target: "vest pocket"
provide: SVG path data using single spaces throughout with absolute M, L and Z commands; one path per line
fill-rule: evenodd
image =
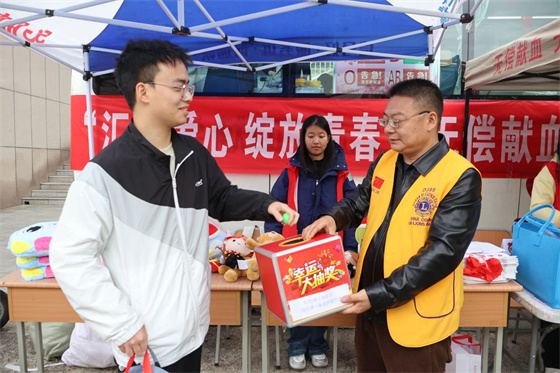
M 425 290 L 416 297 L 414 299 L 415 310 L 420 317 L 427 318 L 438 318 L 446 316 L 453 312 L 457 304 L 458 295 L 456 293 L 457 290 L 454 285 L 455 279 L 455 271 L 452 274 Z

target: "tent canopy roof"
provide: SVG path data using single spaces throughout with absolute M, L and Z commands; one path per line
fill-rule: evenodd
M 465 78 L 465 88 L 484 91 L 560 91 L 560 20 L 555 20 L 538 29 L 531 32 L 518 39 L 511 42 L 466 63 Z
M 116 57 L 130 39 L 149 38 L 167 39 L 185 48 L 193 59 L 195 66 L 211 66 L 240 70 L 252 70 L 252 63 L 265 63 L 258 70 L 293 62 L 401 58 L 431 61 L 438 49 L 446 27 L 471 20 L 471 16 L 478 4 L 467 14 L 456 13 L 454 8 L 461 2 L 444 0 L 413 1 L 407 0 L 176 0 L 66 0 L 29 0 L 23 3 L 19 0 L 4 0 L 0 5 L 0 32 L 14 44 L 26 45 L 84 74 L 101 75 L 112 71 Z

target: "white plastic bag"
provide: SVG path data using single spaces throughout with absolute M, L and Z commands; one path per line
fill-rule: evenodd
M 453 334 L 451 340 L 452 361 L 446 365 L 445 373 L 481 373 L 481 353 L 480 344 L 469 335 L 463 335 Z
M 103 340 L 84 323 L 76 323 L 75 327 L 72 333 L 68 350 L 65 351 L 61 358 L 66 365 L 90 368 L 107 368 L 117 366 L 112 351 L 111 343 Z

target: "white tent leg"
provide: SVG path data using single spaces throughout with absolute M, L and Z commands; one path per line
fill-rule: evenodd
M 89 76 L 85 81 L 86 87 L 86 110 L 87 116 L 88 136 L 88 140 L 89 158 L 90 160 L 95 156 L 93 138 L 94 140 L 93 129 L 92 102 L 91 85 Z M 87 74 L 89 71 L 89 52 L 86 50 L 84 50 L 84 70 Z

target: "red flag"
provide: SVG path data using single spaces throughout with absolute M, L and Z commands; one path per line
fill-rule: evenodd
M 384 179 L 379 178 L 381 177 L 376 176 L 372 184 L 374 188 L 379 189 L 380 189 L 384 182 Z

